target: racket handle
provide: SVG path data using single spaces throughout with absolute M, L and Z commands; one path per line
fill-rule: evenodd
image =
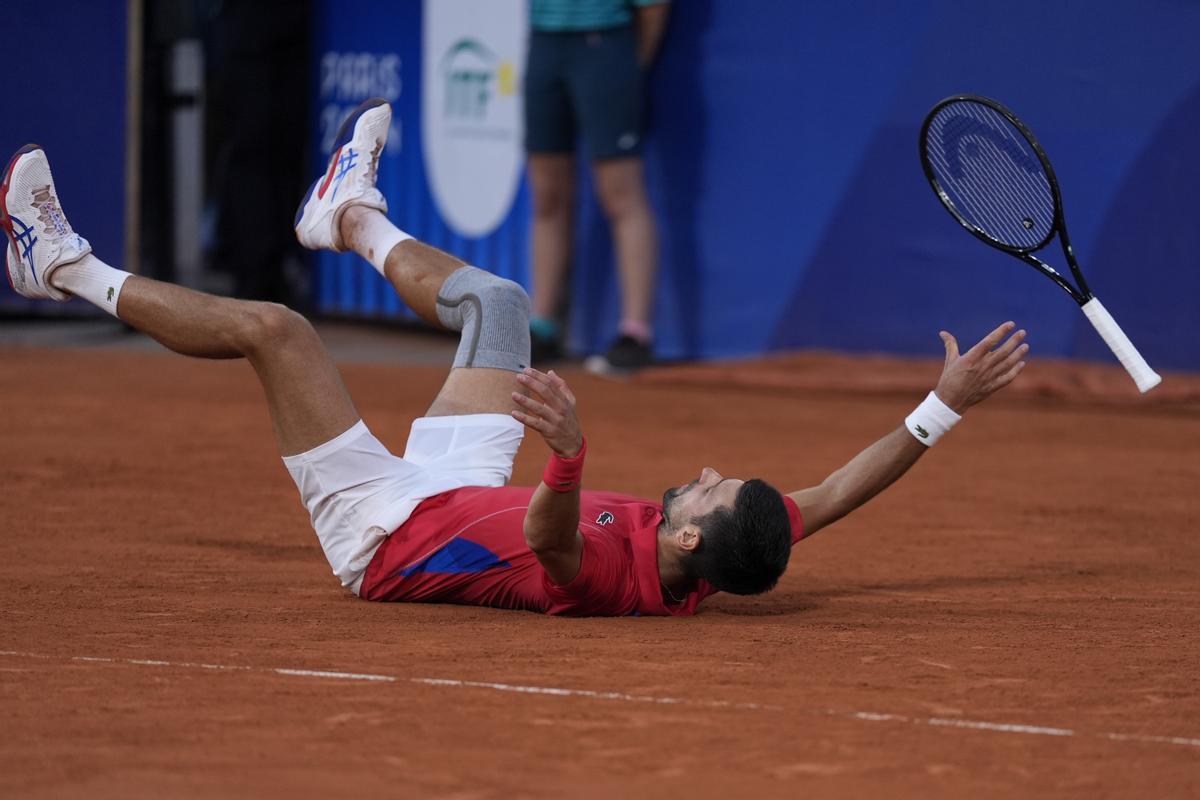
M 1161 382 L 1161 376 L 1154 372 L 1097 297 L 1093 297 L 1081 306 L 1084 313 L 1130 375 L 1142 393 L 1146 393 Z

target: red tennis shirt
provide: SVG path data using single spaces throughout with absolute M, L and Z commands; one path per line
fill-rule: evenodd
M 524 540 L 523 523 L 534 489 L 527 487 L 468 487 L 437 495 L 420 503 L 408 520 L 379 547 L 367 568 L 359 595 L 365 599 L 380 601 L 460 603 L 574 616 L 692 615 L 700 601 L 718 590 L 699 580 L 679 603 L 665 603 L 657 563 L 657 528 L 662 518 L 661 505 L 617 493 L 582 491 L 580 529 L 584 539 L 580 573 L 569 583 L 560 587 L 551 581 Z M 797 506 L 785 497 L 795 542 L 803 537 L 803 526 Z

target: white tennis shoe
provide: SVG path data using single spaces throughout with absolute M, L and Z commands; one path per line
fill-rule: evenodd
M 386 213 L 387 205 L 382 193 L 375 186 L 380 155 L 386 143 L 390 127 L 391 106 L 382 98 L 372 98 L 359 105 L 347 118 L 337 132 L 327 171 L 312 184 L 298 210 L 294 226 L 299 242 L 308 249 L 327 249 L 342 253 L 347 249 L 340 232 L 341 218 L 347 209 L 356 205 L 374 208 Z
M 63 265 L 78 261 L 91 252 L 90 244 L 74 232 L 60 206 L 46 155 L 38 145 L 30 144 L 19 149 L 9 163 L 0 186 L 0 225 L 9 239 L 6 251 L 8 277 L 14 291 L 28 299 L 70 300 L 70 296 L 49 284 L 53 272 Z

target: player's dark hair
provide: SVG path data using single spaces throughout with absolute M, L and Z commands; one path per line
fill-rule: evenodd
M 752 479 L 741 485 L 731 507 L 719 508 L 696 520 L 701 532 L 701 541 L 688 559 L 688 569 L 692 576 L 706 581 L 719 590 L 740 595 L 758 594 L 772 589 L 785 570 L 791 549 L 791 526 L 783 498 L 779 491 L 760 479 Z

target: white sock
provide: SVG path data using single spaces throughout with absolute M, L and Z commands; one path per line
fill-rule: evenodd
M 57 288 L 70 294 L 85 299 L 115 317 L 117 316 L 117 305 L 123 284 L 130 277 L 130 273 L 110 267 L 90 253 L 79 261 L 61 266 L 52 273 L 50 282 Z
M 387 256 L 396 245 L 413 237 L 397 228 L 383 213 L 372 209 L 366 209 L 350 233 L 348 243 L 353 250 L 367 259 L 378 272 L 386 277 L 384 268 Z

